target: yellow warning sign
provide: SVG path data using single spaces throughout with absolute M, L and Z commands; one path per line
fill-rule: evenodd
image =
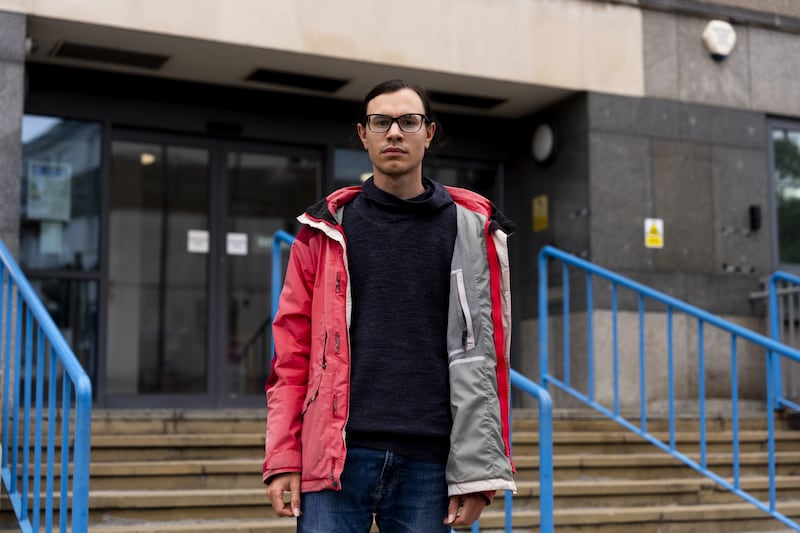
M 533 198 L 532 203 L 533 231 L 536 232 L 545 230 L 549 228 L 549 220 L 548 195 L 538 195 Z
M 644 224 L 645 244 L 646 248 L 663 248 L 664 242 L 663 219 L 646 218 Z

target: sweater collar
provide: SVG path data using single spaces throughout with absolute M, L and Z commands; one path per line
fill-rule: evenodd
M 362 192 L 366 199 L 384 209 L 397 212 L 429 213 L 451 204 L 453 201 L 446 189 L 441 184 L 423 176 L 422 181 L 425 191 L 418 196 L 408 199 L 402 199 L 378 188 L 371 177 L 362 185 Z

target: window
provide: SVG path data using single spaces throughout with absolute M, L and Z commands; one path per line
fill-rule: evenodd
M 359 185 L 372 175 L 372 166 L 367 151 L 362 149 L 335 148 L 334 155 L 333 190 L 343 187 L 355 185 Z
M 800 124 L 796 126 L 777 125 L 771 129 L 772 143 L 772 164 L 775 195 L 778 263 L 800 264 L 800 241 L 797 237 L 800 233 Z
M 502 209 L 502 192 L 499 188 L 501 181 L 502 164 L 471 160 L 439 157 L 430 162 L 426 161 L 424 165 L 424 174 L 445 185 L 456 186 L 471 190 L 480 194 L 492 201 L 495 205 Z
M 25 114 L 22 125 L 23 163 L 22 167 L 19 251 L 20 264 L 57 326 L 92 379 L 96 377 L 100 262 L 100 178 L 102 131 L 100 123 Z
M 23 159 L 21 187 L 20 262 L 22 269 L 94 271 L 99 270 L 100 203 L 101 124 L 25 114 L 22 125 Z

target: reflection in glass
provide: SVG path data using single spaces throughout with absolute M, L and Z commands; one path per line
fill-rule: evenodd
M 472 190 L 488 198 L 499 207 L 501 198 L 498 184 L 501 167 L 496 163 L 463 159 L 445 158 L 425 158 L 423 165 L 423 174 L 428 177 L 445 185 L 456 186 Z M 334 151 L 333 189 L 354 185 L 360 185 L 364 179 L 372 175 L 372 167 L 367 151 L 358 149 L 338 148 Z
M 316 200 L 316 188 L 321 172 L 321 160 L 315 157 L 298 157 L 257 153 L 233 152 L 228 155 L 228 233 L 247 245 L 228 249 L 228 311 L 227 316 L 228 336 L 224 387 L 230 399 L 245 395 L 263 394 L 263 386 L 269 370 L 270 320 L 270 286 L 272 238 L 277 229 L 295 234 L 297 230 L 296 216 Z
M 342 187 L 361 184 L 363 178 L 367 178 L 372 175 L 372 165 L 367 152 L 362 149 L 335 148 L 334 153 L 334 161 L 333 186 L 334 190 Z
M 30 282 L 49 314 L 92 381 L 95 382 L 97 362 L 98 293 L 98 283 L 94 281 L 84 281 L 47 278 L 48 279 L 31 279 Z
M 774 179 L 776 199 L 778 251 L 779 261 L 783 263 L 800 263 L 800 241 L 797 237 L 800 233 L 800 129 L 774 128 L 772 133 L 774 164 Z
M 437 158 L 424 164 L 424 174 L 445 185 L 455 186 L 465 188 L 478 193 L 489 199 L 502 210 L 498 188 L 498 178 L 500 171 L 500 165 L 479 161 L 443 158 Z
M 109 244 L 109 288 L 106 380 L 108 394 L 199 393 L 207 391 L 207 253 L 189 245 L 189 231 L 208 232 L 208 152 L 203 148 L 116 141 L 112 145 Z
M 99 223 L 100 203 L 101 123 L 28 115 L 24 115 L 22 125 L 23 154 L 21 187 L 20 262 L 23 269 L 96 271 L 99 267 Z

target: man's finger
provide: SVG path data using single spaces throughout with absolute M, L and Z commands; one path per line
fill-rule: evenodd
M 463 501 L 461 496 L 456 495 L 450 497 L 448 505 L 447 515 L 444 521 L 445 524 L 453 524 L 456 519 L 457 515 L 459 511 L 459 508 Z
M 291 488 L 290 497 L 290 502 L 291 512 L 293 516 L 298 517 L 301 515 L 301 504 L 300 487 L 301 483 L 300 480 L 300 476 L 296 476 L 291 479 L 290 488 Z
M 451 524 L 455 526 L 471 525 L 479 518 L 486 503 L 485 498 L 479 494 L 470 494 L 468 495 L 461 496 L 460 503 L 455 519 Z
M 282 495 L 283 491 L 274 489 L 271 487 L 267 489 L 267 497 L 271 504 L 277 516 L 290 517 L 292 515 L 288 508 L 288 505 L 284 504 Z

